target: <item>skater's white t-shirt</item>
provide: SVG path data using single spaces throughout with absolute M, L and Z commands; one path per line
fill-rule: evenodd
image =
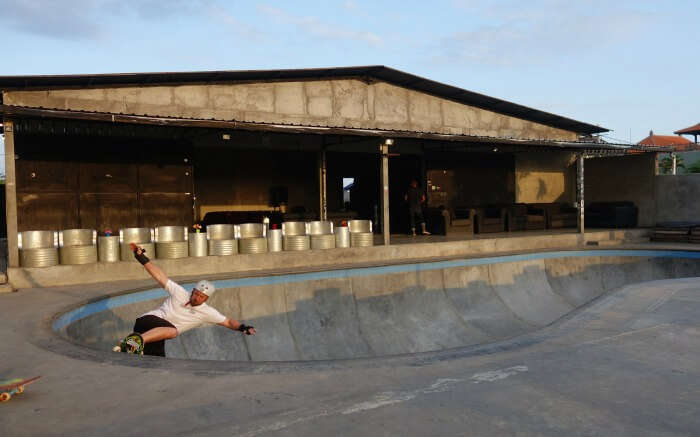
M 169 279 L 166 284 L 165 289 L 169 295 L 159 308 L 141 315 L 154 315 L 167 321 L 174 325 L 179 334 L 205 323 L 217 324 L 225 321 L 226 317 L 212 307 L 204 303 L 197 306 L 193 306 L 189 304 L 190 292 L 186 291 L 183 287 Z

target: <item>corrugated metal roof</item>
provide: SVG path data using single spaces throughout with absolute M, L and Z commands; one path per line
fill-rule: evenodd
M 249 70 L 227 71 L 134 73 L 79 75 L 0 76 L 0 89 L 8 90 L 27 89 L 72 88 L 118 86 L 128 86 L 201 83 L 202 84 L 293 80 L 305 80 L 337 78 L 351 78 L 374 79 L 499 113 L 582 134 L 591 134 L 610 131 L 608 129 L 539 110 L 438 82 L 380 65 L 328 68 L 271 70 Z
M 63 110 L 6 105 L 0 105 L 0 114 L 6 115 L 39 119 L 53 119 L 82 120 L 96 122 L 135 124 L 158 126 L 172 126 L 223 129 L 238 129 L 258 131 L 337 135 L 350 135 L 401 138 L 414 138 L 453 142 L 460 142 L 523 146 L 544 146 L 552 148 L 584 150 L 613 150 L 624 151 L 630 148 L 630 145 L 595 142 L 575 141 L 563 141 L 543 139 L 527 139 L 479 136 L 460 134 L 447 134 L 436 132 L 422 132 L 381 129 L 358 128 L 345 126 L 320 126 L 242 121 L 233 120 L 208 119 L 143 116 L 145 115 L 68 110 Z

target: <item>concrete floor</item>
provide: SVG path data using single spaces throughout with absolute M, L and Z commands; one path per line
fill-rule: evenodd
M 86 348 L 56 337 L 49 328 L 55 314 L 100 295 L 147 284 L 141 281 L 24 290 L 0 296 L 0 330 L 4 333 L 3 356 L 0 362 L 0 379 L 43 375 L 43 379 L 27 388 L 26 393 L 0 405 L 0 435 L 290 435 L 484 435 L 528 435 L 681 436 L 700 434 L 700 365 L 700 278 L 657 281 L 630 285 L 603 296 L 542 330 L 501 342 L 418 355 L 281 366 L 262 362 L 219 369 L 205 361 L 174 360 L 120 355 Z

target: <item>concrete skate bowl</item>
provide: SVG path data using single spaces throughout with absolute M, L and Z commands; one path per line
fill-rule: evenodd
M 449 350 L 504 340 L 543 328 L 599 296 L 629 284 L 664 279 L 700 276 L 700 253 L 685 251 L 635 250 L 589 250 L 552 252 L 351 269 L 214 281 L 218 290 L 209 303 L 226 315 L 253 325 L 258 329 L 258 336 L 247 337 L 218 326 L 208 326 L 188 331 L 165 344 L 168 358 L 268 362 L 335 360 L 391 356 Z M 58 316 L 52 327 L 60 335 L 90 348 L 107 351 L 130 331 L 137 316 L 158 306 L 166 295 L 163 290 L 156 288 L 107 297 L 91 302 Z M 194 283 L 182 283 L 186 289 L 191 289 Z

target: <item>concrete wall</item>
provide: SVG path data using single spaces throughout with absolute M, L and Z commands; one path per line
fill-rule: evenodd
M 382 82 L 368 83 L 353 79 L 213 85 L 191 85 L 26 91 L 9 91 L 4 93 L 4 103 L 8 105 L 160 116 L 343 127 L 390 129 L 451 134 L 561 140 L 576 140 L 575 133 L 469 106 Z
M 555 202 L 574 203 L 576 194 L 575 180 L 576 172 L 574 153 L 566 152 L 530 152 L 526 154 L 516 154 L 515 161 L 515 202 L 520 203 L 550 203 Z
M 700 222 L 700 174 L 686 174 L 684 175 L 664 175 L 656 176 L 654 190 L 656 200 L 655 219 L 657 223 L 661 222 L 678 221 Z
M 589 205 L 594 202 L 613 201 L 632 201 L 639 209 L 639 218 L 638 225 L 643 227 L 654 226 L 656 221 L 655 188 L 655 156 L 651 154 L 644 154 L 615 157 L 607 157 L 586 159 L 584 164 L 585 172 L 585 203 Z

